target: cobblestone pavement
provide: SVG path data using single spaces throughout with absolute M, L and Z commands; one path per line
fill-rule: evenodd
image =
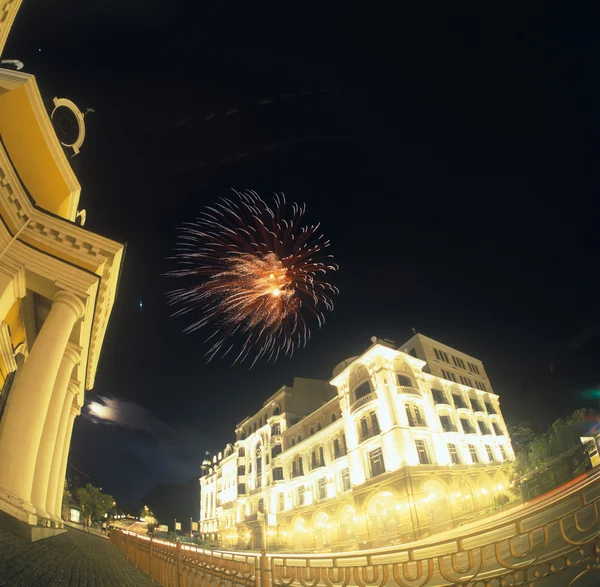
M 150 587 L 154 585 L 145 574 L 138 570 L 108 541 L 81 531 L 69 528 L 65 534 L 32 543 L 17 537 L 0 526 L 0 586 L 21 587 Z

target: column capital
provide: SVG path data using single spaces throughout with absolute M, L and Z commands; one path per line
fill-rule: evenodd
M 59 290 L 54 297 L 54 303 L 60 303 L 65 305 L 71 309 L 75 314 L 78 320 L 84 315 L 85 310 L 85 306 L 81 299 L 75 294 L 71 292 L 64 290 Z
M 71 409 L 71 415 L 75 417 L 79 416 L 81 412 L 81 407 L 77 406 L 78 405 L 73 405 Z
M 77 345 L 69 343 L 66 348 L 62 359 L 69 359 L 73 364 L 73 366 L 78 365 L 81 359 L 81 353 L 82 349 Z

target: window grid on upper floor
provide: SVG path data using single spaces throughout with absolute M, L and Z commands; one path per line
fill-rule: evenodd
M 486 444 L 485 446 L 489 462 L 493 462 L 495 461 L 495 457 L 491 446 Z
M 499 448 L 501 456 L 503 461 L 506 461 L 507 459 L 507 454 L 505 449 L 504 446 L 500 445 Z
M 413 427 L 417 427 L 426 426 L 425 418 L 421 413 L 420 407 L 414 403 L 410 402 L 405 404 L 405 409 L 409 425 L 409 426 Z

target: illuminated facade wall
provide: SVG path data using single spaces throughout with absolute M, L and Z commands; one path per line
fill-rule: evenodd
M 515 458 L 498 402 L 480 361 L 418 334 L 399 350 L 377 340 L 366 352 L 337 366 L 330 387 L 320 381 L 296 380 L 292 388 L 283 388 L 267 401 L 260 412 L 238 424 L 236 442 L 214 457 L 210 472 L 202 478 L 201 533 L 220 539 L 225 547 L 258 547 L 267 538 L 270 548 L 294 549 L 352 547 L 359 541 L 373 545 L 410 539 L 443 529 L 480 511 L 502 504 L 507 498 L 506 461 Z M 448 373 L 446 357 L 457 381 L 434 374 L 443 368 Z M 478 378 L 468 375 L 471 364 Z
M 70 165 L 69 154 L 59 139 L 33 74 L 0 68 L 0 522 L 25 538 L 36 540 L 64 530 L 61 515 L 65 474 L 74 420 L 80 412 L 86 391 L 93 388 L 101 349 L 115 298 L 124 249 L 123 245 L 83 228 L 85 211 L 78 210 L 81 187 Z M 0 0 L 0 55 L 21 0 Z M 71 101 L 63 100 L 80 125 L 76 143 L 77 150 L 85 138 L 83 115 Z

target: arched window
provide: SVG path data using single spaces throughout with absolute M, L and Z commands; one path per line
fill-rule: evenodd
M 280 408 L 277 404 L 274 409 L 273 411 L 273 415 L 280 415 L 281 411 L 280 412 Z
M 314 427 L 311 427 L 309 432 L 309 436 L 315 435 L 314 434 L 315 432 Z
M 299 443 L 303 440 L 302 439 L 301 435 L 298 435 L 297 440 L 298 444 Z
M 356 387 L 354 391 L 355 401 L 356 401 L 362 398 L 371 393 L 371 387 L 369 381 L 367 381 L 369 380 L 365 381 L 357 387 Z
M 337 418 L 335 413 L 334 413 L 332 414 L 331 415 L 331 421 L 332 423 L 336 421 Z
M 293 437 L 291 440 L 291 446 L 294 446 L 295 444 L 295 440 Z
M 261 428 L 263 424 L 262 423 L 262 416 L 259 420 L 258 427 Z
M 320 422 L 317 425 L 317 431 L 320 431 L 322 428 L 322 426 Z
M 404 375 L 397 375 L 398 385 L 402 387 L 413 387 L 413 383 L 411 379 L 408 377 Z

